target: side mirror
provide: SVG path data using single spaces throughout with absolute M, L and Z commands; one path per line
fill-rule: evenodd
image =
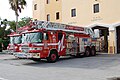
M 100 30 L 98 29 L 94 29 L 94 38 L 99 38 L 100 36 Z

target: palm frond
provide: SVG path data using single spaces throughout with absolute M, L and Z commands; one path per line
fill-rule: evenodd
M 23 9 L 25 8 L 23 7 L 27 5 L 26 0 L 9 0 L 9 3 L 11 7 L 10 7 L 14 12 L 15 10 L 15 14 L 18 16 L 19 16 L 18 14 L 18 10 L 21 14 L 22 9 Z

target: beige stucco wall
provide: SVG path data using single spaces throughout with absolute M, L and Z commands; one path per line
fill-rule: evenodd
M 116 45 L 116 41 L 115 43 L 116 39 L 115 41 L 115 34 L 116 36 L 115 31 L 110 31 L 109 34 L 108 47 L 108 53 L 117 53 L 115 48 L 117 48 Z
M 33 14 L 33 19 L 42 20 L 46 20 L 45 11 L 45 0 L 33 0 L 33 6 L 32 4 Z M 37 10 L 34 10 L 34 5 L 37 4 Z
M 98 1 L 92 0 L 72 0 L 66 1 L 68 0 L 62 0 L 62 22 L 64 23 L 76 25 L 82 25 L 84 26 L 89 25 L 95 23 L 111 24 L 112 23 L 119 22 L 120 20 L 120 14 L 119 16 L 120 12 L 119 7 L 120 0 L 96 0 Z M 100 12 L 98 13 L 93 13 L 93 4 L 97 4 L 95 3 L 99 3 L 100 7 Z M 71 15 L 71 10 L 72 8 L 76 8 L 77 12 L 77 16 L 72 18 Z
M 50 0 L 50 3 L 49 4 L 45 4 L 45 16 L 47 16 L 47 14 L 50 14 L 50 21 L 55 22 L 61 22 L 62 18 L 62 12 L 61 14 L 62 9 L 61 5 L 62 7 L 62 3 L 61 0 L 58 1 L 54 0 Z M 60 19 L 56 20 L 56 12 L 59 12 L 60 16 Z
M 86 5 L 86 0 L 72 0 L 66 1 L 68 0 L 62 0 L 62 22 L 66 24 L 81 25 L 88 25 L 91 21 L 92 12 L 90 8 L 91 8 L 91 5 L 87 5 L 93 3 L 89 0 L 87 0 L 87 4 Z M 77 12 L 76 17 L 71 17 L 71 9 L 74 9 L 75 7 Z
M 120 0 L 96 0 L 98 1 L 92 0 L 68 0 L 70 1 L 66 0 L 60 0 L 58 1 L 54 0 L 50 0 L 50 4 L 46 4 L 46 0 L 33 0 L 33 18 L 35 19 L 42 20 L 46 20 L 46 15 L 49 14 L 51 15 L 51 21 L 66 23 L 66 24 L 81 25 L 85 26 L 88 25 L 95 23 L 111 24 L 112 23 L 120 22 L 120 9 L 119 11 L 120 5 L 119 7 Z M 93 13 L 93 4 L 97 4 L 95 3 L 99 3 L 100 7 L 100 12 L 98 13 Z M 71 9 L 74 9 L 72 8 L 76 8 L 77 12 L 77 16 L 75 17 L 71 17 Z M 55 19 L 56 15 L 56 12 L 60 12 L 60 19 L 58 20 Z M 37 4 L 37 10 L 34 10 L 34 4 Z
M 119 16 L 120 12 L 119 8 L 120 10 L 120 4 L 119 6 L 120 0 L 102 0 L 104 1 L 101 0 L 100 4 L 101 2 L 101 9 L 100 7 L 101 13 L 102 14 L 100 14 L 103 20 L 101 21 L 104 23 L 108 23 L 109 24 L 113 23 L 120 22 L 120 14 Z
M 50 0 L 50 3 L 48 4 L 46 4 L 46 0 L 33 0 L 33 19 L 42 20 L 47 20 L 47 14 L 50 14 L 50 21 L 57 22 L 62 22 L 62 6 L 61 8 L 62 4 L 62 1 L 60 0 L 58 1 L 54 0 Z M 56 20 L 56 12 L 59 12 L 60 16 L 60 19 Z M 34 10 L 34 5 L 37 4 L 37 10 Z

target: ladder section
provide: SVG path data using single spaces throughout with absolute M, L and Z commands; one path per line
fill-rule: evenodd
M 45 21 L 35 21 L 34 23 L 35 25 L 31 27 L 38 29 L 45 28 L 43 29 L 50 30 L 60 30 L 68 32 L 72 32 L 81 33 L 86 33 L 85 30 L 85 28 L 83 27 L 81 27 L 69 25 L 58 23 Z

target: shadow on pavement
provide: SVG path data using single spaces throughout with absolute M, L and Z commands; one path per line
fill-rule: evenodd
M 111 54 L 113 55 L 109 54 L 111 55 L 107 54 L 98 54 L 98 55 L 91 57 L 77 58 L 72 57 L 60 58 L 60 60 L 55 63 L 47 63 L 47 62 L 46 60 L 42 60 L 38 62 L 31 62 L 23 64 L 23 65 L 37 67 L 44 67 L 42 68 L 54 67 L 69 68 L 69 67 L 72 68 L 83 68 L 90 69 L 94 69 L 98 68 L 103 70 L 106 69 L 110 68 L 110 67 L 119 65 L 120 63 L 120 54 L 114 54 L 116 55 Z
M 113 78 L 109 78 L 106 80 L 120 80 L 120 77 L 114 77 Z

